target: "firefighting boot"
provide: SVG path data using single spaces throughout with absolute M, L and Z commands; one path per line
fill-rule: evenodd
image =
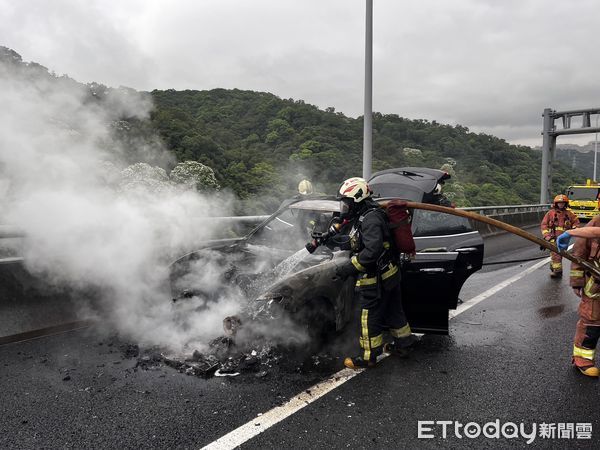
M 552 278 L 562 278 L 562 271 L 551 271 L 550 276 Z
M 384 352 L 392 354 L 397 356 L 404 357 L 408 356 L 412 347 L 417 343 L 419 339 L 415 336 L 411 334 L 411 335 L 401 338 L 395 338 L 392 342 L 384 344 Z
M 348 368 L 355 370 L 366 368 L 371 368 L 376 366 L 377 362 L 377 357 L 382 354 L 382 348 L 381 346 L 371 350 L 369 359 L 365 360 L 362 354 L 355 357 L 346 357 L 344 361 L 344 365 Z
M 582 366 L 574 365 L 582 374 L 590 377 L 594 377 L 596 378 L 600 376 L 600 369 L 599 369 L 593 365 Z
M 363 368 L 371 368 L 376 366 L 376 359 L 372 358 L 368 360 L 364 360 L 362 356 L 355 357 L 346 357 L 344 361 L 344 365 L 348 368 L 356 370 Z

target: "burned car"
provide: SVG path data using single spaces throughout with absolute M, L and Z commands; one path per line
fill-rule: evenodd
M 286 202 L 266 220 L 243 238 L 207 242 L 204 248 L 184 256 L 173 264 L 171 280 L 174 301 L 193 296 L 203 296 L 208 300 L 223 293 L 223 286 L 237 289 L 247 300 L 243 321 L 274 317 L 282 310 L 295 321 L 316 329 L 342 330 L 352 319 L 354 308 L 354 279 L 341 280 L 334 275 L 336 267 L 349 259 L 348 251 L 337 249 L 334 239 L 332 244 L 320 246 L 311 254 L 304 247 L 314 233 L 327 230 L 332 218 L 339 214 L 339 202 L 332 196 L 302 196 Z M 461 287 L 470 275 L 481 268 L 483 257 L 483 241 L 479 233 L 473 229 L 467 219 L 433 211 L 413 210 L 412 215 L 412 229 L 417 250 L 415 258 L 403 258 L 401 265 L 404 308 L 413 331 L 423 333 L 448 334 L 449 310 L 456 308 Z M 450 177 L 444 172 L 432 169 L 408 167 L 376 172 L 369 181 L 376 200 L 402 199 L 413 201 L 444 204 L 445 200 L 440 191 L 443 181 Z M 207 259 L 220 270 L 208 274 L 200 284 L 194 267 L 207 267 Z

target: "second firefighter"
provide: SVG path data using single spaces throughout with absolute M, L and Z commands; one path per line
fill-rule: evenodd
M 567 196 L 563 194 L 559 194 L 554 199 L 552 208 L 547 212 L 542 221 L 540 226 L 542 235 L 545 240 L 554 243 L 557 237 L 567 230 L 579 227 L 579 220 L 575 214 L 568 210 L 569 200 Z M 562 258 L 559 254 L 552 252 L 551 255 L 550 271 L 550 276 L 554 278 L 561 277 L 563 269 L 562 264 Z

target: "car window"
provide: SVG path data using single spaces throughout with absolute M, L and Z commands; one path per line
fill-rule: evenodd
M 428 236 L 441 235 L 456 234 L 473 231 L 468 219 L 452 215 L 434 211 L 420 210 L 413 210 L 412 230 L 415 237 L 422 236 Z
M 581 201 L 595 201 L 598 195 L 599 189 L 597 188 L 590 188 L 582 187 L 580 188 L 572 187 L 568 189 L 567 195 L 570 200 Z
M 291 209 L 287 208 L 268 222 L 254 233 L 249 239 L 249 243 L 257 245 L 263 245 L 269 247 L 295 251 L 300 249 L 311 240 L 311 233 L 313 230 L 321 232 L 325 232 L 332 217 L 333 213 L 329 212 L 299 209 Z

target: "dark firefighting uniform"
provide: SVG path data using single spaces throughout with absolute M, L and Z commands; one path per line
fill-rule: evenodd
M 570 279 L 570 285 L 574 288 L 582 288 L 582 293 L 578 311 L 579 317 L 576 328 L 573 351 L 573 361 L 577 366 L 582 367 L 593 365 L 596 346 L 600 337 L 600 281 L 591 276 L 581 265 L 573 262 L 571 266 Z M 600 263 L 600 239 L 588 239 L 576 238 L 572 254 L 580 258 L 592 261 L 596 264 Z M 600 216 L 596 216 L 585 226 L 600 226 Z
M 357 272 L 356 291 L 360 309 L 360 337 L 359 341 L 362 352 L 362 356 L 365 361 L 373 360 L 382 352 L 384 327 L 389 325 L 389 332 L 395 338 L 404 338 L 411 335 L 411 330 L 402 307 L 401 296 L 401 279 L 396 257 L 396 253 L 392 248 L 392 240 L 385 211 L 374 202 L 366 199 L 366 204 L 360 216 L 353 221 L 350 233 L 352 254 L 351 262 Z
M 555 207 L 554 207 L 547 212 L 542 221 L 540 226 L 543 237 L 553 243 L 554 243 L 557 237 L 565 231 L 579 227 L 579 220 L 575 214 L 568 210 L 561 210 Z M 562 257 L 558 253 L 551 252 L 551 260 L 550 267 L 552 272 L 562 272 Z

